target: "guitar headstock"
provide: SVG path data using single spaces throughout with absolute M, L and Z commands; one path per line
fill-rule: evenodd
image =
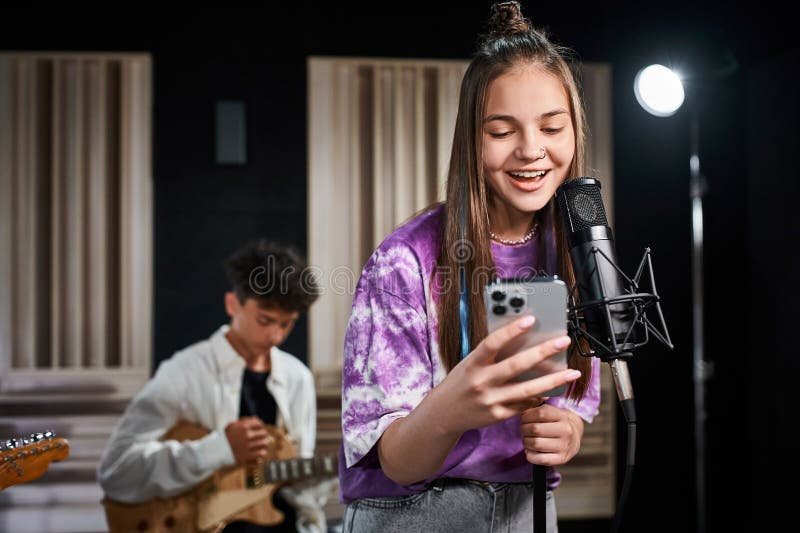
M 51 463 L 64 460 L 69 455 L 69 445 L 67 440 L 63 438 L 57 438 L 51 430 L 41 433 L 35 433 L 25 437 L 0 441 L 0 491 L 15 484 L 31 481 L 43 475 Z

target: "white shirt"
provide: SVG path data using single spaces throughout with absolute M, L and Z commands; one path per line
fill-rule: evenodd
M 112 434 L 104 452 L 98 470 L 98 480 L 107 497 L 121 502 L 132 503 L 173 496 L 189 489 L 222 467 L 235 465 L 234 456 L 225 434 L 225 427 L 239 418 L 241 386 L 245 363 L 224 336 L 229 326 L 223 326 L 208 339 L 192 345 L 176 353 L 160 365 L 155 375 L 129 404 Z M 284 428 L 302 457 L 313 457 L 316 436 L 316 396 L 312 372 L 299 360 L 276 347 L 271 350 L 271 370 L 265 385 L 277 404 L 277 425 Z M 157 440 L 181 419 L 204 426 L 212 431 L 200 440 L 182 442 Z

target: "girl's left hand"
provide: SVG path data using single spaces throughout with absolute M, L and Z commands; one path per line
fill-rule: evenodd
M 560 408 L 544 403 L 539 406 L 528 409 L 521 414 L 520 428 L 523 440 L 527 461 L 534 464 L 549 466 L 555 466 L 567 463 L 578 453 L 584 430 L 583 420 L 575 413 L 567 409 Z

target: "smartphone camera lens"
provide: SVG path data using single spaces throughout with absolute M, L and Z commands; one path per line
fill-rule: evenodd
M 512 297 L 509 302 L 512 307 L 516 308 L 520 308 L 524 305 L 524 301 L 522 298 L 518 297 Z
M 506 312 L 506 307 L 502 305 L 495 305 L 492 310 L 494 314 L 499 315 L 504 315 Z
M 504 292 L 497 290 L 499 291 L 496 291 L 492 292 L 491 296 L 492 300 L 499 302 L 504 300 L 506 296 Z

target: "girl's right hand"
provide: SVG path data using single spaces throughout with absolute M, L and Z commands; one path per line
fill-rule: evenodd
M 534 324 L 534 316 L 524 316 L 489 334 L 468 356 L 463 359 L 429 395 L 434 394 L 439 430 L 445 435 L 459 435 L 468 430 L 483 427 L 512 417 L 533 406 L 545 392 L 578 379 L 581 374 L 578 370 L 568 369 L 523 382 L 510 381 L 517 376 L 534 367 L 543 360 L 564 350 L 570 343 L 570 338 L 566 336 L 550 340 L 529 348 L 497 362 L 496 355 L 506 343 L 522 334 Z

